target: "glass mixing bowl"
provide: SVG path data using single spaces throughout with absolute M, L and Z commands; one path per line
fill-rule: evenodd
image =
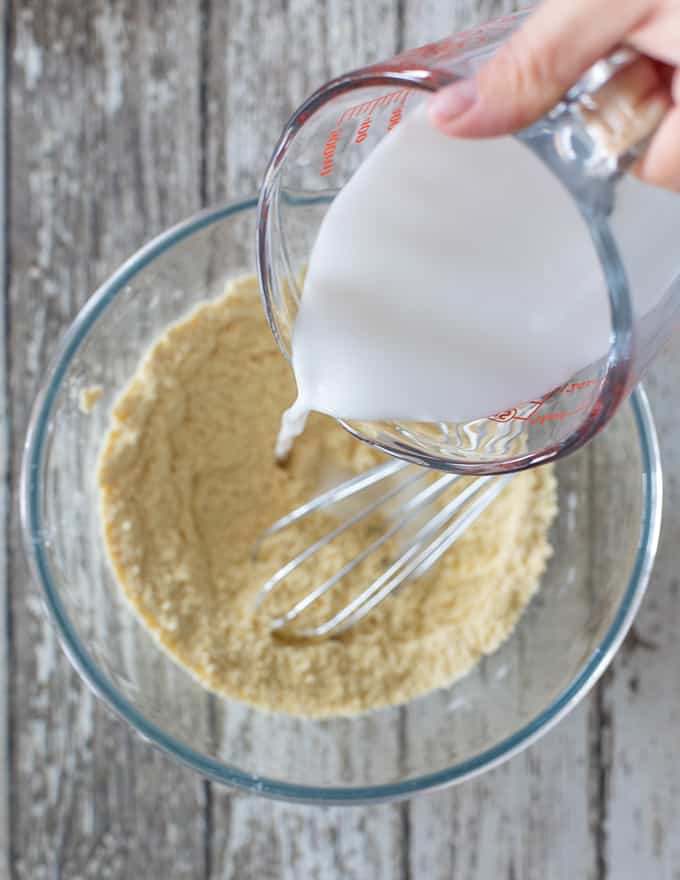
M 27 554 L 67 654 L 92 689 L 149 741 L 206 776 L 235 787 L 285 799 L 310 802 L 353 803 L 391 799 L 459 781 L 499 763 L 541 735 L 579 701 L 607 666 L 629 627 L 646 586 L 657 543 L 661 511 L 661 470 L 654 428 L 644 393 L 638 390 L 603 433 L 579 453 L 558 462 L 560 512 L 552 531 L 554 554 L 537 595 L 509 640 L 459 683 L 404 705 L 356 717 L 313 721 L 262 712 L 208 692 L 170 658 L 140 624 L 119 589 L 105 559 L 98 515 L 97 458 L 108 423 L 108 410 L 155 336 L 199 301 L 222 294 L 226 278 L 254 270 L 255 200 L 250 200 L 199 215 L 166 232 L 135 255 L 92 297 L 65 337 L 35 405 L 25 451 L 21 497 Z M 104 395 L 90 415 L 81 411 L 81 391 L 99 385 Z

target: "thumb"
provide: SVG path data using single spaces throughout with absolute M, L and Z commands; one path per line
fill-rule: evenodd
M 429 113 L 435 125 L 446 134 L 464 137 L 483 137 L 513 133 L 534 122 L 551 108 L 593 63 L 614 49 L 648 14 L 653 0 L 576 0 L 567 4 L 562 0 L 547 0 L 480 70 L 473 79 L 459 81 L 438 91 L 429 101 Z

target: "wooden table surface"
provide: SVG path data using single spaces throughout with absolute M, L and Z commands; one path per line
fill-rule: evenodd
M 546 738 L 494 772 L 456 788 L 397 805 L 322 809 L 280 804 L 229 792 L 203 780 L 149 747 L 94 699 L 72 670 L 43 614 L 22 555 L 16 500 L 19 468 L 28 410 L 56 341 L 86 299 L 118 264 L 150 236 L 205 205 L 255 192 L 271 147 L 287 114 L 312 88 L 333 74 L 513 8 L 498 0 L 0 0 L 4 20 L 0 35 L 0 98 L 4 103 L 2 199 L 7 234 L 2 251 L 5 302 L 0 312 L 0 364 L 5 370 L 0 388 L 0 517 L 8 537 L 0 546 L 0 654 L 0 855 L 0 877 L 27 880 L 176 880 L 194 878 L 312 878 L 572 880 L 680 877 L 680 646 L 680 487 L 679 398 L 673 377 L 680 376 L 680 355 L 671 350 L 656 366 L 647 384 L 658 423 L 665 466 L 666 507 L 661 545 L 648 595 L 624 648 L 594 692 Z

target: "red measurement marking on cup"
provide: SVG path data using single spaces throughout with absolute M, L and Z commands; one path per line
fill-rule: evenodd
M 425 46 L 410 50 L 396 56 L 384 64 L 374 65 L 371 69 L 377 72 L 400 71 L 434 69 L 439 61 L 451 62 L 457 55 L 462 56 L 493 42 L 498 42 L 514 29 L 515 23 L 523 18 L 525 14 L 520 12 L 505 16 L 487 24 Z M 329 133 L 323 148 L 320 175 L 324 177 L 332 173 L 338 144 L 343 124 L 358 117 L 363 117 L 353 138 L 354 144 L 361 144 L 367 137 L 373 123 L 373 113 L 387 105 L 396 103 L 403 105 L 413 89 L 405 87 L 399 90 L 353 106 L 343 111 L 335 126 Z M 386 126 L 389 133 L 402 120 L 402 110 L 395 107 Z
M 403 111 L 403 106 L 413 90 L 409 88 L 404 88 L 352 106 L 345 109 L 339 117 L 333 129 L 329 132 L 323 148 L 320 176 L 325 177 L 333 172 L 337 146 L 341 136 L 343 125 L 359 118 L 361 119 L 353 139 L 354 144 L 361 144 L 367 138 L 373 122 L 373 114 L 377 111 L 387 107 L 396 105 L 390 114 L 387 124 L 388 132 L 397 126 L 402 119 Z
M 390 117 L 387 128 L 388 132 L 398 125 L 402 118 L 403 113 L 403 109 L 400 107 L 393 111 Z
M 596 386 L 601 387 L 604 380 L 601 376 L 593 379 L 568 383 L 553 390 L 540 399 L 530 401 L 523 405 L 495 414 L 489 418 L 496 422 L 525 421 L 533 425 L 537 425 L 562 420 L 590 408 L 592 402 L 590 399 L 577 407 L 554 412 L 544 412 L 539 414 L 539 410 L 550 400 L 561 394 L 569 395 Z

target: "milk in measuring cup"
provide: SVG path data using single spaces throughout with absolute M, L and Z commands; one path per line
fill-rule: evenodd
M 604 276 L 587 228 L 573 200 L 559 182 L 526 148 L 512 138 L 472 141 L 450 139 L 434 129 L 421 105 L 379 143 L 330 205 L 312 250 L 292 339 L 292 360 L 298 387 L 298 400 L 285 416 L 277 450 L 282 456 L 312 409 L 346 420 L 464 422 L 490 415 L 544 395 L 607 353 L 610 341 L 609 306 Z

